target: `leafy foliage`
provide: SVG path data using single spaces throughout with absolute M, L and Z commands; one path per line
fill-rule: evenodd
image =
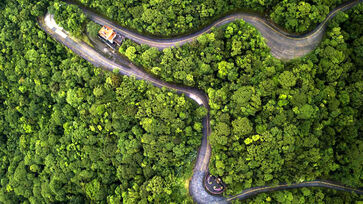
M 229 11 L 242 9 L 268 13 L 272 19 L 274 21 L 290 31 L 303 32 L 310 30 L 318 23 L 323 21 L 331 9 L 342 3 L 342 0 L 307 0 L 303 1 L 291 0 L 280 1 L 276 0 L 204 0 L 182 1 L 155 0 L 149 1 L 135 0 L 131 1 L 117 0 L 79 0 L 79 2 L 88 7 L 95 9 L 104 15 L 118 22 L 120 25 L 132 28 L 141 32 L 147 32 L 153 34 L 167 36 L 175 35 L 188 32 L 192 30 L 196 30 L 202 26 L 206 26 L 213 17 L 221 16 Z
M 201 140 L 201 121 L 204 116 L 205 111 L 189 99 L 166 90 L 157 88 L 145 82 L 103 71 L 70 52 L 49 37 L 36 25 L 36 15 L 43 14 L 48 5 L 44 2 L 36 2 L 24 4 L 13 1 L 5 1 L 4 9 L 0 10 L 0 181 L 0 203 L 87 203 L 91 202 L 128 203 L 186 202 L 190 199 L 184 186 L 192 171 L 192 164 Z M 72 19 L 65 16 L 79 12 L 68 6 L 64 11 L 54 3 L 54 8 L 64 23 Z M 28 12 L 40 5 L 39 12 Z M 79 34 L 81 27 L 72 31 Z
M 165 80 L 202 88 L 208 95 L 210 100 L 212 132 L 210 139 L 212 147 L 212 156 L 210 164 L 211 173 L 222 177 L 228 185 L 227 194 L 236 194 L 247 188 L 274 184 L 307 181 L 317 179 L 330 179 L 354 186 L 361 186 L 362 156 L 363 139 L 359 136 L 362 129 L 361 117 L 362 105 L 362 79 L 361 60 L 356 57 L 360 45 L 359 40 L 363 32 L 361 27 L 356 27 L 361 22 L 362 3 L 349 13 L 350 17 L 340 14 L 332 23 L 321 45 L 310 55 L 300 59 L 285 63 L 271 57 L 268 49 L 258 32 L 243 21 L 237 21 L 198 38 L 196 42 L 177 48 L 164 50 L 154 54 L 152 58 L 146 61 L 142 56 L 152 48 L 142 45 L 137 45 L 129 41 L 120 47 L 120 53 L 126 53 L 129 47 L 133 47 L 133 61 Z M 261 203 L 266 201 L 311 203 L 337 201 L 341 199 L 351 201 L 359 198 L 354 195 L 317 189 L 288 191 L 269 194 L 263 194 L 249 201 L 255 203 Z
M 85 25 L 87 21 L 87 17 L 86 16 L 78 6 L 62 2 L 54 1 L 49 8 L 49 12 L 54 15 L 54 18 L 57 23 L 66 30 L 70 32 L 73 36 L 79 37 L 81 36 L 84 30 L 84 25 Z
M 98 33 L 101 28 L 101 26 L 92 21 L 89 21 L 87 24 L 86 31 L 87 29 L 87 31 L 90 36 L 90 37 L 95 38 L 97 37 Z
M 192 163 L 200 143 L 202 127 L 200 122 L 206 111 L 182 96 L 153 87 L 147 83 L 124 77 L 98 69 L 66 50 L 36 26 L 36 17 L 44 14 L 49 5 L 59 24 L 76 36 L 81 36 L 87 23 L 88 31 L 96 31 L 95 24 L 89 23 L 78 7 L 56 1 L 6 0 L 0 3 L 0 203 L 53 203 L 57 202 L 82 203 L 94 202 L 125 203 L 178 203 L 191 201 L 184 186 L 192 171 Z M 165 80 L 198 87 L 206 91 L 210 100 L 213 133 L 210 138 L 213 152 L 210 168 L 212 173 L 221 176 L 228 185 L 227 195 L 252 186 L 294 182 L 319 178 L 337 180 L 353 186 L 361 186 L 362 158 L 362 77 L 362 3 L 348 15 L 340 13 L 331 24 L 327 35 L 319 48 L 306 58 L 285 64 L 271 57 L 268 49 L 256 30 L 241 20 L 202 36 L 195 42 L 182 48 L 159 50 L 126 42 L 119 50 L 129 58 Z M 123 25 L 156 34 L 170 35 L 175 32 L 184 32 L 201 25 L 213 16 L 234 8 L 253 8 L 270 12 L 273 19 L 290 30 L 302 32 L 317 23 L 338 1 L 246 1 L 151 1 L 147 3 L 136 1 L 85 1 L 80 2 L 98 9 Z M 356 195 L 323 190 L 305 189 L 263 194 L 248 201 L 254 203 L 272 202 L 295 203 L 335 203 L 352 202 L 359 199 Z

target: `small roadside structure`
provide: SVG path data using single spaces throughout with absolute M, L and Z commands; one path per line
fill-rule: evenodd
M 122 42 L 123 38 L 110 27 L 105 25 L 99 30 L 98 35 L 99 37 L 110 46 L 113 48 L 117 45 L 118 46 L 120 46 Z

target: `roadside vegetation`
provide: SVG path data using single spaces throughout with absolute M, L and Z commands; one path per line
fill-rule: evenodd
M 326 35 L 319 47 L 306 57 L 288 62 L 283 62 L 272 57 L 262 37 L 255 28 L 241 20 L 229 24 L 210 33 L 199 37 L 197 41 L 183 46 L 159 51 L 144 45 L 138 45 L 129 40 L 121 46 L 120 51 L 134 62 L 166 81 L 179 83 L 200 88 L 208 94 L 210 100 L 212 133 L 210 140 L 212 151 L 210 166 L 210 172 L 221 177 L 228 186 L 225 195 L 234 195 L 250 187 L 323 179 L 327 179 L 358 187 L 362 186 L 361 174 L 363 168 L 362 111 L 363 91 L 362 50 L 362 21 L 363 3 L 346 13 L 341 13 L 330 22 Z M 285 203 L 339 203 L 359 200 L 359 196 L 352 194 L 323 189 L 305 188 L 259 195 L 248 201 L 252 203 L 274 202 Z
M 48 8 L 55 16 L 56 21 L 73 35 L 80 37 L 86 29 L 92 35 L 96 35 L 97 25 L 90 23 L 78 7 L 58 1 L 6 0 L 0 2 L 0 203 L 102 203 L 191 203 L 185 184 L 190 176 L 202 134 L 201 120 L 207 112 L 184 96 L 154 87 L 147 83 L 96 68 L 56 42 L 37 26 L 37 17 L 44 15 Z M 131 60 L 166 81 L 197 87 L 205 91 L 210 97 L 212 133 L 210 140 L 213 153 L 210 164 L 211 173 L 220 176 L 229 185 L 226 194 L 235 194 L 248 187 L 322 179 L 330 179 L 358 187 L 362 186 L 363 153 L 362 128 L 363 74 L 362 3 L 355 10 L 338 15 L 329 25 L 327 34 L 320 46 L 309 56 L 286 63 L 271 57 L 268 48 L 256 29 L 240 20 L 200 37 L 197 41 L 179 48 L 166 49 L 162 51 L 126 41 L 119 50 Z M 202 25 L 213 17 L 231 9 L 245 8 L 268 12 L 272 19 L 291 31 L 303 32 L 313 28 L 341 1 L 202 1 L 104 1 L 80 0 L 83 4 L 94 8 L 125 26 L 158 35 L 170 35 L 184 33 Z M 352 202 L 363 198 L 353 194 L 323 189 L 305 188 L 259 195 L 247 201 L 251 203 L 276 202 L 287 203 L 335 203 Z
M 86 16 L 79 7 L 75 5 L 71 5 L 61 1 L 62 2 L 58 2 L 50 3 L 49 9 L 48 9 L 50 13 L 54 15 L 54 18 L 58 25 L 62 27 L 71 34 L 76 37 L 79 37 L 83 35 L 84 31 L 85 25 L 88 21 L 87 17 Z
M 247 10 L 262 13 L 287 30 L 294 32 L 305 32 L 313 29 L 316 25 L 324 20 L 329 12 L 345 0 L 307 0 L 303 1 L 297 0 L 200 0 L 185 1 L 155 0 L 150 1 L 136 0 L 131 1 L 117 0 L 78 0 L 81 4 L 94 9 L 119 23 L 119 24 L 136 30 L 140 32 L 146 32 L 157 35 L 167 36 L 185 33 L 207 25 L 212 18 L 222 15 L 230 11 Z
M 201 121 L 206 111 L 188 98 L 166 90 L 157 88 L 144 81 L 139 81 L 97 68 L 74 54 L 52 39 L 37 26 L 36 17 L 43 15 L 48 5 L 44 2 L 38 2 L 23 4 L 8 0 L 0 2 L 0 163 L 0 203 L 106 203 L 163 203 L 174 202 L 178 203 L 191 201 L 184 183 L 191 177 L 193 165 L 202 136 L 202 126 Z M 72 19 L 81 17 L 73 6 L 67 7 L 54 5 L 55 18 L 64 27 L 71 28 L 71 33 L 77 35 L 82 34 L 84 21 L 74 21 L 79 27 L 74 27 Z

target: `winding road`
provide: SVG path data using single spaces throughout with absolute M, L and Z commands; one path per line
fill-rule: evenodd
M 188 35 L 175 38 L 171 38 L 167 39 L 165 38 L 149 37 L 129 30 L 111 21 L 106 19 L 82 6 L 80 7 L 88 16 L 93 21 L 101 25 L 107 25 L 113 28 L 118 32 L 128 38 L 140 44 L 144 44 L 161 49 L 179 46 L 194 41 L 201 35 L 210 32 L 213 28 L 222 26 L 239 19 L 243 19 L 243 20 L 257 28 L 258 30 L 265 39 L 267 44 L 271 48 L 271 53 L 274 57 L 285 60 L 291 59 L 303 56 L 315 49 L 320 42 L 324 34 L 326 23 L 340 11 L 344 11 L 352 7 L 363 0 L 355 0 L 341 5 L 328 14 L 327 18 L 312 31 L 304 35 L 297 35 L 286 33 L 261 16 L 256 14 L 240 13 L 236 13 L 225 16 L 198 31 L 198 32 Z
M 271 48 L 272 55 L 280 59 L 290 59 L 302 56 L 313 50 L 318 45 L 324 34 L 326 24 L 337 12 L 347 10 L 363 0 L 355 0 L 338 7 L 329 14 L 326 20 L 319 25 L 315 30 L 302 36 L 296 36 L 283 32 L 276 27 L 269 25 L 267 21 L 257 15 L 238 13 L 227 16 L 220 19 L 196 33 L 181 37 L 170 39 L 153 38 L 144 36 L 117 25 L 110 21 L 106 20 L 94 13 L 83 8 L 90 18 L 97 23 L 111 26 L 126 37 L 141 44 L 145 44 L 162 49 L 169 47 L 180 45 L 193 41 L 199 36 L 205 33 L 210 32 L 213 27 L 221 26 L 238 19 L 242 19 L 256 27 L 267 41 L 267 45 Z M 101 67 L 107 70 L 118 70 L 121 74 L 134 77 L 141 80 L 145 80 L 158 87 L 165 87 L 173 90 L 179 93 L 184 94 L 209 110 L 209 102 L 208 97 L 204 92 L 194 88 L 167 83 L 150 75 L 127 60 L 123 60 L 116 62 L 106 57 L 98 51 L 88 45 L 83 41 L 70 37 L 66 31 L 56 25 L 51 15 L 48 14 L 44 17 L 38 19 L 38 24 L 42 29 L 56 40 L 63 44 L 77 54 L 97 67 Z M 306 187 L 324 187 L 339 190 L 363 194 L 363 190 L 349 187 L 329 181 L 312 181 L 295 184 L 291 184 L 251 188 L 231 197 L 222 197 L 209 194 L 205 189 L 203 183 L 208 170 L 208 166 L 211 153 L 211 148 L 208 139 L 211 132 L 209 117 L 209 113 L 203 120 L 203 136 L 202 143 L 199 149 L 196 163 L 193 172 L 193 176 L 189 186 L 190 193 L 196 203 L 227 203 L 235 199 L 245 199 L 259 193 L 295 188 Z

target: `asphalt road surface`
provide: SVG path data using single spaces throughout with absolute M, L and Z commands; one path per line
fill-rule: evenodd
M 242 19 L 257 28 L 258 30 L 265 39 L 267 44 L 271 50 L 271 54 L 275 57 L 284 60 L 292 59 L 294 58 L 303 56 L 315 49 L 320 42 L 324 34 L 326 23 L 340 11 L 344 11 L 352 7 L 363 0 L 355 0 L 344 4 L 338 7 L 329 13 L 328 17 L 311 32 L 304 35 L 295 35 L 286 33 L 264 18 L 255 14 L 239 13 L 235 13 L 221 18 L 204 28 L 195 33 L 175 38 L 169 38 L 169 39 L 145 36 L 120 26 L 112 21 L 108 20 L 85 8 L 81 7 L 91 20 L 102 25 L 107 25 L 114 28 L 117 32 L 130 39 L 138 43 L 147 45 L 161 49 L 183 45 L 183 44 L 194 41 L 199 36 L 210 31 L 214 28 L 224 25 L 239 19 Z
M 198 32 L 187 36 L 170 39 L 156 39 L 148 37 L 132 32 L 94 14 L 94 13 L 84 10 L 97 23 L 108 25 L 112 27 L 125 36 L 141 44 L 147 44 L 161 49 L 178 45 L 193 41 L 200 35 L 209 31 L 214 27 L 220 26 L 241 18 L 255 26 L 265 38 L 274 56 L 281 59 L 290 59 L 304 55 L 314 49 L 320 41 L 325 31 L 326 22 L 334 16 L 339 11 L 343 11 L 352 7 L 363 0 L 349 2 L 340 6 L 329 14 L 328 18 L 313 31 L 303 36 L 295 36 L 284 32 L 275 27 L 268 24 L 266 20 L 255 15 L 239 13 L 227 16 L 215 22 Z M 82 41 L 69 36 L 67 32 L 58 27 L 54 26 L 54 21 L 48 13 L 44 18 L 39 18 L 38 23 L 41 28 L 59 42 L 63 44 L 77 54 L 97 67 L 101 67 L 107 70 L 117 70 L 122 74 L 134 77 L 141 80 L 145 80 L 158 87 L 165 87 L 174 90 L 179 93 L 184 94 L 209 110 L 209 104 L 207 95 L 203 92 L 193 88 L 167 83 L 160 80 L 148 74 L 127 60 L 123 59 L 116 62 L 106 57 Z M 203 120 L 203 136 L 202 143 L 199 149 L 196 163 L 193 172 L 193 176 L 190 185 L 190 193 L 196 203 L 227 203 L 235 199 L 245 199 L 259 193 L 295 188 L 306 187 L 324 187 L 339 190 L 363 194 L 363 190 L 349 187 L 329 181 L 316 181 L 304 182 L 297 184 L 284 184 L 276 186 L 259 187 L 247 189 L 237 195 L 228 197 L 224 197 L 212 195 L 207 192 L 204 187 L 204 179 L 208 171 L 208 166 L 211 153 L 211 148 L 207 138 L 211 132 L 208 114 Z

